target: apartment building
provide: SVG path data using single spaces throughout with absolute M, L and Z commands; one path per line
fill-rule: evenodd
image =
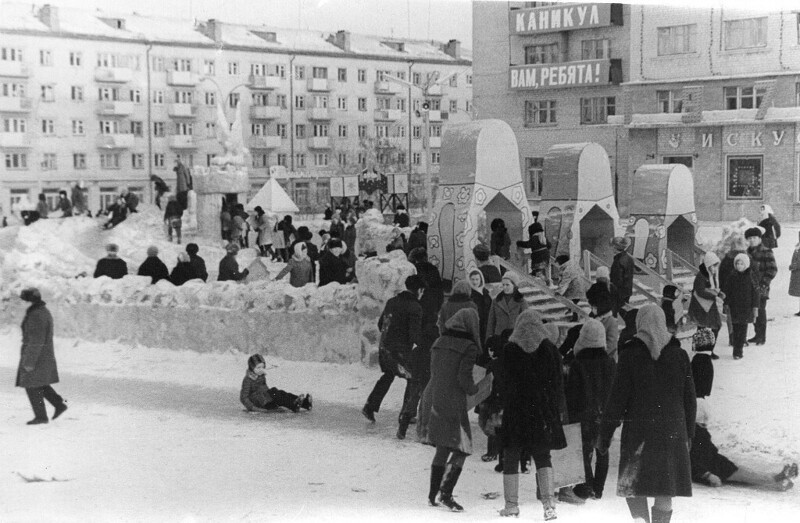
M 632 192 L 632 176 L 638 166 L 651 163 L 684 163 L 694 174 L 697 215 L 701 220 L 733 220 L 745 215 L 755 220 L 760 204 L 769 203 L 783 220 L 800 220 L 800 15 L 796 12 L 748 12 L 716 8 L 696 9 L 649 5 L 594 4 L 557 4 L 550 2 L 475 2 L 473 18 L 483 20 L 474 30 L 475 106 L 480 116 L 502 118 L 514 128 L 519 142 L 521 167 L 528 177 L 529 200 L 534 207 L 541 187 L 537 178 L 544 153 L 555 143 L 594 141 L 608 151 L 621 215 L 635 196 Z M 601 60 L 599 74 L 587 74 L 587 60 Z M 508 65 L 497 56 L 508 56 Z
M 229 24 L 219 20 L 193 21 L 126 14 L 121 15 L 26 4 L 5 4 L 0 29 L 0 206 L 5 212 L 25 194 L 32 202 L 41 191 L 53 202 L 59 190 L 80 179 L 88 186 L 91 209 L 103 208 L 123 186 L 149 198 L 151 174 L 173 184 L 176 158 L 191 166 L 206 166 L 222 151 L 217 137 L 217 104 L 221 102 L 228 123 L 234 122 L 237 105 L 241 111 L 253 192 L 267 180 L 271 167 L 283 166 L 281 182 L 303 210 L 312 211 L 329 200 L 329 178 L 373 168 L 386 173 L 411 173 L 411 201 L 423 194 L 420 181 L 425 171 L 437 172 L 442 128 L 448 122 L 472 118 L 471 55 L 455 40 L 444 43 L 360 35 L 344 31 L 330 33 Z M 429 122 L 429 142 L 423 143 L 425 119 Z

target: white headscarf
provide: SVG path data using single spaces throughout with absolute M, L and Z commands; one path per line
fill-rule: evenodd
M 509 342 L 514 343 L 521 347 L 524 352 L 531 353 L 538 349 L 544 339 L 548 338 L 548 332 L 545 328 L 540 314 L 534 309 L 528 308 L 519 314 L 515 323 L 514 329 L 512 334 L 509 338 Z
M 665 314 L 661 307 L 653 303 L 648 303 L 640 308 L 636 317 L 636 337 L 645 343 L 654 361 L 658 359 L 662 350 L 670 340 L 672 336 L 667 329 Z
M 480 294 L 482 294 L 485 287 L 485 283 L 484 279 L 483 274 L 480 270 L 474 269 L 469 273 L 468 277 L 471 288 Z M 480 278 L 480 284 L 476 286 L 472 284 L 472 278 L 473 274 L 477 274 Z
M 294 247 L 294 253 L 293 257 L 297 262 L 310 259 L 307 252 L 307 245 L 303 242 L 298 242 Z

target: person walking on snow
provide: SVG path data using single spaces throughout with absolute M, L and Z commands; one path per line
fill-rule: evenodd
M 49 422 L 44 400 L 47 400 L 55 409 L 52 418 L 54 420 L 63 414 L 67 409 L 66 401 L 53 389 L 52 384 L 60 382 L 54 353 L 53 332 L 53 318 L 37 288 L 25 288 L 20 295 L 20 299 L 30 303 L 22 323 L 22 343 L 20 360 L 15 386 L 25 388 L 29 400 L 34 413 L 34 419 L 27 422 L 28 425 L 45 424 Z
M 800 297 L 800 241 L 797 242 L 794 250 L 789 268 L 790 272 L 790 280 L 788 292 L 790 296 L 796 297 Z M 794 316 L 800 316 L 800 312 L 796 312 Z
M 610 282 L 616 288 L 617 294 L 616 296 L 617 300 L 615 310 L 619 312 L 629 301 L 633 291 L 633 279 L 635 263 L 633 257 L 626 251 L 631 242 L 626 237 L 616 237 L 611 240 L 611 245 L 616 250 L 610 270 Z
M 760 207 L 760 219 L 758 226 L 764 229 L 764 233 L 762 238 L 762 242 L 766 248 L 775 249 L 778 247 L 777 239 L 781 237 L 781 228 L 770 205 L 765 204 Z
M 749 245 L 748 251 L 751 261 L 751 266 L 759 288 L 759 296 L 758 313 L 755 323 L 755 336 L 746 341 L 760 345 L 765 344 L 767 323 L 766 306 L 769 297 L 770 285 L 777 273 L 777 265 L 772 250 L 764 246 L 762 242 L 763 231 L 758 226 L 746 230 L 745 235 Z
M 170 195 L 166 207 L 164 217 L 164 221 L 167 227 L 169 241 L 172 242 L 174 228 L 177 238 L 177 243 L 181 244 L 181 238 L 182 218 L 183 210 L 174 195 Z

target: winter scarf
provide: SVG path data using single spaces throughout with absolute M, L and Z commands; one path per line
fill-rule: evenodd
M 649 303 L 640 308 L 636 318 L 636 337 L 645 343 L 654 361 L 658 359 L 662 350 L 670 340 L 672 336 L 667 329 L 665 315 L 662 309 L 657 304 Z
M 298 262 L 305 260 L 310 260 L 307 251 L 307 246 L 302 242 L 295 244 L 293 258 Z
M 509 341 L 521 347 L 524 352 L 529 353 L 533 353 L 548 336 L 540 314 L 534 309 L 528 308 L 518 315 L 512 335 L 509 337 Z
M 480 342 L 480 322 L 478 312 L 472 308 L 466 308 L 458 311 L 449 319 L 445 322 L 445 329 L 454 331 L 463 332 L 469 334 L 472 340 L 478 347 L 480 352 L 481 343 Z
M 472 289 L 482 295 L 485 287 L 485 283 L 484 279 L 483 274 L 480 270 L 474 269 L 469 274 L 469 279 Z M 471 279 L 473 275 L 478 275 L 480 279 L 480 284 L 476 286 L 477 285 L 472 285 L 472 281 Z M 800 246 L 800 244 L 797 245 Z

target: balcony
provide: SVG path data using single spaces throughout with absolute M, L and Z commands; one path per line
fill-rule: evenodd
M 443 94 L 442 85 L 436 84 L 432 85 L 431 85 L 426 89 L 425 90 L 425 95 L 428 96 L 442 96 Z
M 401 90 L 401 86 L 393 82 L 385 80 L 377 80 L 374 85 L 374 90 L 375 94 L 398 94 Z
M 170 135 L 168 138 L 168 143 L 170 148 L 179 149 L 193 149 L 197 147 L 193 135 Z
M 248 147 L 251 149 L 272 149 L 277 148 L 281 146 L 281 137 L 276 135 L 272 136 L 251 136 L 248 140 Z
M 199 79 L 195 73 L 188 71 L 173 71 L 167 71 L 167 84 L 173 86 L 195 86 Z
M 331 148 L 331 142 L 329 137 L 309 137 L 308 140 L 307 147 L 310 149 L 327 149 Z
M 432 136 L 428 138 L 428 147 L 431 148 L 441 148 L 442 139 L 438 136 Z
M 98 103 L 97 110 L 97 115 L 110 116 L 127 116 L 132 114 L 134 109 L 134 103 L 127 101 L 102 101 Z
M 29 77 L 30 75 L 28 64 L 18 61 L 12 61 L 0 60 L 0 77 Z
M 277 76 L 264 76 L 250 75 L 248 79 L 248 85 L 250 89 L 264 89 L 269 90 L 278 89 L 280 86 L 281 78 Z
M 307 89 L 309 91 L 329 91 L 330 89 L 328 79 L 324 78 L 308 78 Z
M 171 103 L 168 107 L 168 116 L 175 118 L 195 118 L 197 111 L 197 106 L 193 104 L 187 103 Z
M 30 134 L 26 133 L 4 133 L 0 132 L 0 147 L 5 148 L 31 148 Z
M 250 106 L 250 119 L 265 119 L 267 120 L 280 118 L 282 109 L 280 106 L 257 106 L 253 105 L 255 106 Z
M 428 121 L 431 122 L 440 122 L 443 120 L 442 116 L 442 112 L 439 110 L 431 110 L 429 111 L 428 112 Z
M 0 97 L 0 112 L 8 112 L 12 113 L 17 112 L 26 112 L 30 111 L 32 106 L 31 99 L 24 97 Z
M 133 70 L 128 68 L 114 67 L 99 67 L 95 69 L 95 81 L 102 82 L 125 83 L 132 81 L 133 77 Z
M 134 146 L 134 135 L 129 133 L 125 134 L 102 134 L 97 137 L 97 147 L 101 149 L 127 149 Z
M 307 111 L 307 118 L 310 120 L 328 120 L 332 119 L 331 111 L 327 108 L 308 108 Z
M 398 121 L 402 116 L 402 111 L 395 109 L 391 109 L 387 110 L 374 110 L 374 120 L 379 121 Z

